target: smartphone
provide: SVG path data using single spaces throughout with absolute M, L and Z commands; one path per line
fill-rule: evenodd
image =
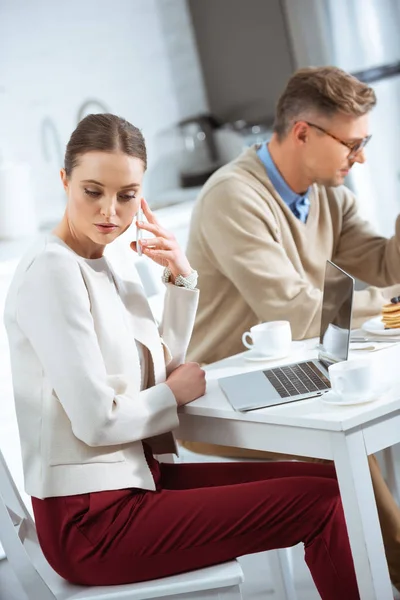
M 142 250 L 141 243 L 140 243 L 142 238 L 143 230 L 136 226 L 136 244 L 137 252 L 138 256 L 142 256 Z M 136 216 L 137 222 L 142 221 L 143 221 L 143 212 L 141 207 L 139 207 L 138 211 Z

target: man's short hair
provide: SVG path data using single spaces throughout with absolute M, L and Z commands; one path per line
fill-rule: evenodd
M 328 66 L 324 67 L 310 67 L 297 70 L 290 78 L 277 104 L 274 126 L 274 131 L 281 140 L 286 135 L 295 121 L 306 117 L 311 113 L 316 113 L 326 117 L 331 117 L 339 113 L 351 116 L 358 117 L 367 113 L 376 105 L 376 97 L 373 89 L 353 76 L 336 67 Z

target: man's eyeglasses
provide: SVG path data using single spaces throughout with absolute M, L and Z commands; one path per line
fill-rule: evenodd
M 350 152 L 349 153 L 348 158 L 352 158 L 357 155 L 360 151 L 364 149 L 367 143 L 368 143 L 372 136 L 370 135 L 357 141 L 351 142 L 344 141 L 332 134 L 328 131 L 316 124 L 305 121 L 310 127 L 314 127 L 338 142 L 348 148 Z

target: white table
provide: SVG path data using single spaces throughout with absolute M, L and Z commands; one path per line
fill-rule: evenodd
M 373 402 L 349 407 L 328 406 L 316 398 L 244 413 L 234 411 L 219 387 L 217 379 L 224 376 L 289 363 L 288 359 L 279 361 L 259 363 L 245 361 L 244 354 L 240 354 L 207 366 L 207 392 L 205 396 L 181 409 L 179 429 L 177 435 L 180 439 L 306 456 L 333 460 L 335 464 L 360 593 L 362 600 L 393 600 L 393 595 L 383 545 L 368 463 L 367 455 L 392 446 L 400 441 L 400 387 L 397 382 L 388 394 Z M 396 344 L 396 348 L 371 353 L 354 351 L 349 358 L 370 356 L 387 368 L 400 370 L 400 346 Z M 316 357 L 316 340 L 309 340 L 290 359 L 296 361 Z

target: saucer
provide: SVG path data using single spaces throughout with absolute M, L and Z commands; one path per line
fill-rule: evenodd
M 248 361 L 257 362 L 262 362 L 275 360 L 279 360 L 286 357 L 290 356 L 296 352 L 304 348 L 305 343 L 296 341 L 297 342 L 292 342 L 291 348 L 290 348 L 289 352 L 282 355 L 268 355 L 258 352 L 254 349 L 249 350 L 248 352 L 244 354 L 244 359 Z
M 324 394 L 319 398 L 321 402 L 328 405 L 341 406 L 350 406 L 368 403 L 377 400 L 386 395 L 390 388 L 386 387 L 379 391 L 375 390 L 367 397 L 360 398 L 354 399 L 342 399 L 339 394 L 338 394 L 332 390 L 330 390 Z
M 392 329 L 385 329 L 383 322 L 381 321 L 381 317 L 375 317 L 368 320 L 362 325 L 362 329 L 368 333 L 369 333 L 381 336 L 391 336 L 393 337 L 400 336 L 400 328 Z

